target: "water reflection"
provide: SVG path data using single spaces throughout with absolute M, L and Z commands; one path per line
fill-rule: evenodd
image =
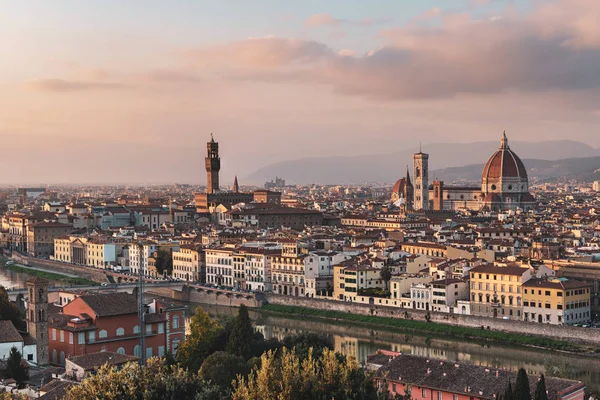
M 600 359 L 514 346 L 507 346 L 473 341 L 429 336 L 395 330 L 385 331 L 307 319 L 290 319 L 263 314 L 253 311 L 249 314 L 266 339 L 275 338 L 280 340 L 287 336 L 304 332 L 314 332 L 326 335 L 333 339 L 335 350 L 341 353 L 353 356 L 363 364 L 368 356 L 380 349 L 390 350 L 425 357 L 446 360 L 453 362 L 465 362 L 487 367 L 514 370 L 524 367 L 530 374 L 547 373 L 546 369 L 549 365 L 562 366 L 568 378 L 583 381 L 591 388 L 600 389 Z M 219 306 L 201 305 L 202 308 L 217 318 L 231 317 L 237 315 L 237 309 Z M 192 315 L 197 304 L 190 304 L 188 312 Z
M 7 289 L 16 288 L 25 288 L 25 282 L 34 276 L 23 272 L 18 272 L 10 270 L 0 267 L 0 285 Z M 65 282 L 50 280 L 50 286 L 66 286 Z

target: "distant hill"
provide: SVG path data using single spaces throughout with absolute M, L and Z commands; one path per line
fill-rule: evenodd
M 339 156 L 306 158 L 275 163 L 266 166 L 246 176 L 243 181 L 260 184 L 276 176 L 283 177 L 289 183 L 349 184 L 365 182 L 393 182 L 405 174 L 407 164 L 412 169 L 412 155 L 419 150 L 412 148 L 400 150 L 392 153 L 341 157 Z M 442 170 L 450 176 L 456 172 L 448 170 L 454 167 L 460 167 L 466 164 L 472 168 L 479 164 L 483 164 L 499 146 L 499 142 L 488 142 L 464 143 L 440 143 L 423 146 L 423 151 L 429 154 L 430 170 Z M 509 141 L 509 145 L 522 159 L 547 160 L 565 160 L 577 158 L 591 158 L 600 156 L 600 150 L 581 142 L 566 140 L 559 141 L 529 142 Z M 557 170 L 544 165 L 544 170 L 554 174 Z M 566 163 L 576 169 L 577 161 Z M 481 167 L 477 173 L 481 174 Z
M 530 180 L 534 178 L 540 182 L 553 182 L 572 179 L 584 182 L 590 182 L 596 180 L 600 180 L 600 156 L 596 157 L 571 158 L 556 160 L 523 159 Z M 458 167 L 447 168 L 434 171 L 431 175 L 447 183 L 474 182 L 480 182 L 484 163 L 480 164 L 474 164 Z

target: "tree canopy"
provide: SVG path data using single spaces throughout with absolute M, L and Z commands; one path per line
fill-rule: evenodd
M 513 400 L 532 400 L 531 395 L 528 377 L 526 371 L 521 367 L 518 372 L 513 395 Z
M 252 357 L 257 340 L 253 326 L 249 316 L 248 310 L 245 305 L 241 305 L 239 309 L 239 313 L 233 325 L 233 329 L 230 334 L 226 349 L 228 353 L 240 356 L 248 359 Z
M 216 351 L 220 350 L 219 345 L 219 341 L 222 330 L 221 325 L 210 317 L 201 307 L 197 307 L 195 315 L 191 318 L 190 327 L 190 333 L 182 343 L 178 346 L 176 358 L 180 365 L 185 368 L 194 373 L 198 371 L 207 357 Z
M 14 345 L 9 352 L 9 356 L 7 361 L 7 365 L 6 374 L 8 378 L 12 378 L 16 381 L 19 387 L 23 387 L 24 383 L 29 377 L 27 368 L 22 364 L 22 355 Z
M 0 285 L 0 320 L 8 320 L 12 321 L 16 329 L 22 331 L 26 330 L 26 324 L 24 320 L 23 316 L 19 309 L 15 304 L 11 302 L 9 298 L 8 293 L 4 287 Z
M 534 400 L 549 400 L 548 397 L 546 389 L 545 380 L 544 374 L 542 374 L 537 384 L 536 389 L 534 396 Z

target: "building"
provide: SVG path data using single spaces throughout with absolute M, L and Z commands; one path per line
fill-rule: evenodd
M 323 214 L 319 211 L 307 209 L 288 207 L 272 204 L 254 204 L 245 208 L 232 210 L 228 212 L 231 218 L 231 223 L 233 227 L 262 229 L 287 227 L 297 230 L 302 230 L 309 226 L 320 226 L 323 222 Z
M 516 372 L 471 364 L 446 361 L 389 351 L 379 350 L 376 354 L 369 356 L 367 360 L 367 368 L 375 373 L 376 386 L 380 389 L 386 389 L 392 395 L 408 396 L 413 399 L 458 400 L 495 400 L 498 393 L 504 393 L 509 382 L 515 383 L 517 376 Z M 552 400 L 584 400 L 586 387 L 583 382 L 549 377 L 545 377 L 545 381 L 548 398 Z M 536 376 L 529 376 L 530 392 L 535 393 L 538 380 Z
M 295 296 L 305 296 L 305 266 L 304 261 L 308 255 L 304 251 L 306 247 L 295 241 L 283 243 L 281 254 L 277 255 L 272 258 L 273 291 L 279 294 Z
M 206 282 L 210 284 L 221 286 L 233 287 L 233 259 L 236 252 L 236 248 L 218 247 L 216 248 L 209 248 L 205 249 L 206 255 Z
M 172 311 L 166 303 L 155 301 L 147 306 L 147 313 L 145 317 L 145 326 L 140 328 L 139 324 L 137 296 L 125 293 L 115 293 L 91 294 L 79 296 L 62 307 L 62 313 L 50 315 L 47 334 L 52 364 L 65 366 L 67 358 L 86 354 L 107 351 L 141 357 L 142 351 L 139 345 L 140 329 L 144 329 L 145 335 L 145 354 L 147 358 L 154 356 L 164 357 L 168 351 L 172 352 L 183 338 L 184 332 L 184 307 L 176 307 Z
M 207 189 L 205 193 L 196 193 L 194 199 L 196 210 L 201 213 L 205 213 L 218 206 L 223 205 L 228 208 L 240 203 L 265 202 L 276 204 L 280 204 L 281 200 L 281 193 L 267 190 L 262 190 L 252 193 L 247 193 L 239 192 L 239 184 L 236 177 L 234 183 L 234 190 L 229 192 L 221 190 L 219 184 L 219 174 L 221 166 L 221 162 L 219 154 L 219 146 L 211 134 L 211 139 L 207 144 L 207 154 L 205 158 L 205 164 L 207 175 Z
M 413 155 L 413 173 L 415 181 L 414 190 L 414 202 L 413 206 L 415 210 L 427 210 L 429 207 L 429 192 L 428 169 L 428 163 L 429 155 L 420 151 Z
M 412 210 L 414 198 L 414 188 L 410 178 L 409 171 L 407 167 L 406 177 L 398 180 L 395 184 L 392 190 L 391 198 L 391 202 L 399 205 L 404 204 L 407 210 Z
M 356 260 L 351 259 L 334 266 L 334 286 L 333 293 L 334 299 L 346 301 L 356 301 L 358 296 L 363 296 L 364 290 L 371 289 L 385 289 L 385 282 L 381 279 L 380 272 L 380 268 L 375 268 L 368 265 L 357 263 Z
M 107 351 L 101 351 L 101 352 L 85 354 L 71 357 L 66 359 L 65 364 L 65 372 L 68 377 L 77 381 L 80 381 L 92 375 L 101 367 L 106 364 L 117 369 L 124 367 L 127 363 L 134 363 L 138 361 L 139 357 Z
M 243 248 L 240 252 L 244 257 L 244 265 L 245 289 L 251 291 L 271 291 L 273 288 L 272 282 L 273 278 L 273 269 L 274 259 L 281 255 L 281 249 L 271 249 L 263 247 L 258 248 Z
M 592 190 L 596 192 L 600 192 L 600 181 L 594 181 L 592 185 Z
M 589 323 L 591 316 L 590 306 L 591 302 L 590 286 L 586 283 L 559 278 L 560 279 L 531 279 L 523 284 L 523 320 L 527 321 L 557 325 L 570 324 L 568 325 Z
M 186 281 L 205 282 L 206 280 L 206 274 L 205 253 L 198 247 L 191 245 L 183 245 L 178 248 L 180 249 L 172 251 L 172 262 L 173 268 L 172 277 L 178 279 Z
M 0 320 L 0 360 L 8 360 L 10 352 L 13 347 L 17 349 L 21 354 L 23 359 L 29 363 L 36 364 L 38 363 L 37 354 L 37 343 L 33 337 L 26 333 L 21 333 L 18 331 L 10 320 Z
M 432 311 L 449 313 L 456 308 L 458 300 L 469 300 L 469 287 L 468 282 L 458 279 L 448 278 L 431 282 L 432 302 Z
M 158 246 L 156 243 L 145 241 L 141 247 L 138 243 L 133 243 L 129 245 L 128 257 L 129 259 L 129 266 L 132 274 L 139 274 L 139 270 L 140 268 L 144 271 L 144 275 L 148 275 L 149 262 L 149 258 L 153 257 L 154 253 L 158 250 Z
M 49 351 L 48 324 L 48 293 L 49 281 L 39 277 L 35 277 L 26 281 L 26 285 L 28 293 L 27 308 L 26 312 L 28 333 L 35 340 L 35 351 L 36 363 L 41 366 L 49 364 Z
M 471 311 L 473 315 L 491 317 L 504 317 L 512 319 L 522 319 L 522 306 L 523 294 L 522 285 L 531 278 L 531 270 L 528 268 L 524 268 L 516 266 L 497 266 L 489 264 L 483 264 L 471 268 L 469 272 L 470 276 Z
M 40 222 L 35 222 L 27 225 L 27 252 L 30 256 L 48 258 L 54 255 L 54 239 L 71 233 L 72 229 L 72 225 L 55 222 L 48 222 L 42 221 Z

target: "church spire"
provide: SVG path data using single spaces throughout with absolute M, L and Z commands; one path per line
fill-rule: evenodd
M 408 165 L 407 164 L 406 171 L 406 185 L 412 185 L 410 177 Z
M 233 192 L 235 193 L 239 193 L 239 186 L 237 176 L 237 174 L 234 179 L 233 188 Z

